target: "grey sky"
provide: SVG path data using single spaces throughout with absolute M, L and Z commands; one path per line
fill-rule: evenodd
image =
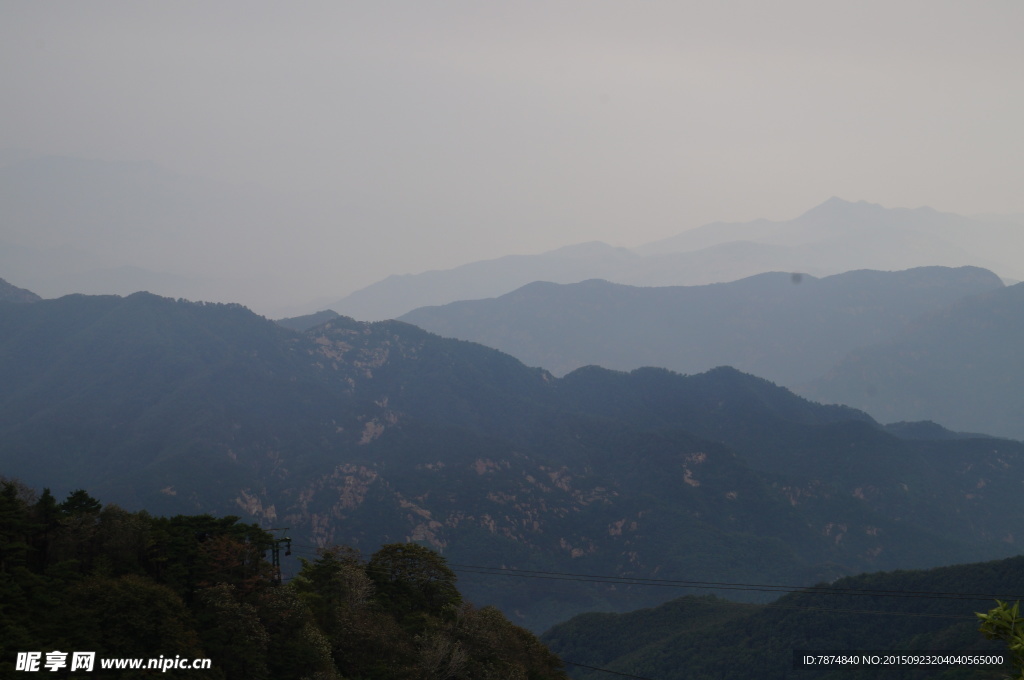
M 715 220 L 789 219 L 833 195 L 892 206 L 926 206 L 957 213 L 1024 213 L 1024 3 L 1014 0 L 969 3 L 903 0 L 738 2 L 527 0 L 506 3 L 454 2 L 10 2 L 0 2 L 0 147 L 115 161 L 152 161 L 175 172 L 302 197 L 276 222 L 252 223 L 245 258 L 288 261 L 305 284 L 295 295 L 335 297 L 391 273 L 415 272 L 513 252 L 533 252 L 593 239 L 630 247 Z M 238 224 L 205 232 L 215 254 L 240 237 Z

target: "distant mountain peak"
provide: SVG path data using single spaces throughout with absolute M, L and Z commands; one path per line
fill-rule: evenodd
M 845 217 L 865 215 L 872 215 L 887 211 L 886 207 L 863 200 L 854 202 L 833 196 L 827 200 L 804 213 L 796 219 L 800 220 L 813 218 L 841 216 Z
M 1022 279 L 1020 259 L 1011 257 L 1024 246 L 1024 232 L 1009 225 L 986 225 L 952 213 L 939 212 L 931 208 L 890 208 L 863 200 L 850 201 L 834 195 L 798 217 L 782 221 L 762 219 L 738 223 L 715 222 L 627 250 L 598 241 L 573 244 L 536 255 L 512 255 L 469 263 L 449 270 L 390 277 L 352 293 L 331 305 L 340 313 L 363 319 L 381 319 L 402 316 L 420 307 L 445 305 L 452 302 L 501 297 L 535 280 L 570 284 L 597 278 L 614 283 L 640 287 L 702 285 L 735 281 L 766 272 L 798 272 L 818 278 L 855 270 L 899 271 L 928 265 L 955 267 L 967 265 L 982 266 L 1012 280 Z
M 833 196 L 796 218 L 796 221 L 810 221 L 821 219 L 871 220 L 886 216 L 890 218 L 904 219 L 909 215 L 914 215 L 921 219 L 935 218 L 940 216 L 952 214 L 945 213 L 928 206 L 922 206 L 915 208 L 896 207 L 890 208 L 863 200 L 849 201 Z

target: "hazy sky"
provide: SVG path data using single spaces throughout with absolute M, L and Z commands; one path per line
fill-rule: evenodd
M 1024 213 L 1024 3 L 1019 0 L 964 2 L 894 0 L 734 2 L 556 0 L 352 2 L 0 2 L 0 147 L 112 161 L 151 161 L 178 173 L 236 184 L 254 183 L 272 195 L 303 195 L 283 223 L 254 226 L 247 252 L 256 254 L 261 242 L 331 298 L 392 273 L 416 272 L 514 252 L 534 252 L 591 239 L 630 247 L 715 220 L 790 219 L 833 195 L 895 207 L 927 206 L 959 213 Z M 215 245 L 239 238 L 236 226 L 206 234 Z

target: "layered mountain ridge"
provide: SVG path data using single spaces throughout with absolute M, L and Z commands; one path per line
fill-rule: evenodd
M 526 363 L 544 366 L 558 375 L 591 363 L 625 371 L 650 364 L 694 374 L 724 364 L 774 381 L 812 399 L 857 406 L 884 422 L 936 420 L 956 429 L 1024 439 L 1024 369 L 1018 349 L 1024 341 L 1024 309 L 1021 284 L 1006 286 L 990 271 L 974 267 L 923 267 L 895 272 L 859 270 L 823 278 L 777 272 L 758 275 L 730 283 L 685 287 L 639 288 L 596 280 L 566 285 L 536 282 L 499 298 L 458 302 L 415 310 L 400 318 L 441 335 L 484 343 L 510 353 Z
M 1024 478 L 1024 446 L 998 439 L 899 439 L 856 410 L 816 405 L 762 379 L 725 367 L 690 377 L 655 368 L 622 373 L 590 366 L 561 378 L 476 343 L 443 339 L 402 322 L 360 323 L 341 316 L 301 333 L 286 329 L 237 305 L 190 303 L 140 293 L 125 298 L 73 296 L 26 305 L 0 304 L 0 472 L 32 484 L 87 489 L 116 503 L 160 513 L 239 514 L 268 526 L 290 526 L 292 535 L 314 544 L 349 543 L 369 552 L 384 542 L 413 540 L 441 549 L 452 564 L 713 580 L 790 578 L 810 583 L 868 569 L 929 566 L 1016 553 L 1017 491 Z M 479 604 L 495 603 L 535 631 L 587 609 L 623 610 L 654 603 L 667 595 L 647 588 L 489 576 L 461 567 L 466 595 Z
M 893 337 L 920 314 L 939 310 L 965 297 L 1004 287 L 995 273 L 975 267 L 924 267 L 898 272 L 858 270 L 819 279 L 808 275 L 770 272 L 728 283 L 699 286 L 636 287 L 595 280 L 569 285 L 537 282 L 495 299 L 463 301 L 415 310 L 399 318 L 435 333 L 481 343 L 508 352 L 529 365 L 543 366 L 559 376 L 590 363 L 624 371 L 651 365 L 694 374 L 725 363 L 788 386 L 797 386 L 819 377 L 852 350 Z
M 535 255 L 518 255 L 469 263 L 452 269 L 389 277 L 356 291 L 328 306 L 340 313 L 367 320 L 395 318 L 420 307 L 501 296 L 537 280 L 567 284 L 597 278 L 624 285 L 643 286 L 693 286 L 734 281 L 766 272 L 799 272 L 820 278 L 859 269 L 896 270 L 933 266 L 956 267 L 971 266 L 987 268 L 1015 283 L 1024 277 L 1019 261 L 1011 255 L 1024 248 L 1024 232 L 1015 219 L 970 218 L 926 208 L 887 208 L 864 201 L 851 202 L 834 197 L 788 221 L 759 220 L 743 223 L 713 223 L 629 250 L 600 243 L 579 244 Z

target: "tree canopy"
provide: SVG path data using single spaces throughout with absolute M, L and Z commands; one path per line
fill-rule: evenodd
M 477 609 L 463 600 L 455 585 L 455 576 L 441 556 L 417 544 L 386 545 L 366 562 L 355 549 L 335 545 L 321 550 L 316 560 L 304 560 L 297 576 L 281 586 L 265 556 L 274 538 L 256 525 L 241 523 L 236 517 L 180 516 L 165 518 L 102 504 L 80 489 L 59 504 L 48 490 L 39 495 L 17 482 L 0 478 L 0 676 L 13 675 L 18 652 L 95 651 L 98 658 L 208 658 L 213 668 L 201 671 L 170 670 L 166 677 L 200 677 L 218 680 L 282 680 L 532 678 L 540 680 L 565 678 L 560 661 L 529 632 L 511 624 L 494 608 Z M 149 677 L 126 671 L 122 678 Z

